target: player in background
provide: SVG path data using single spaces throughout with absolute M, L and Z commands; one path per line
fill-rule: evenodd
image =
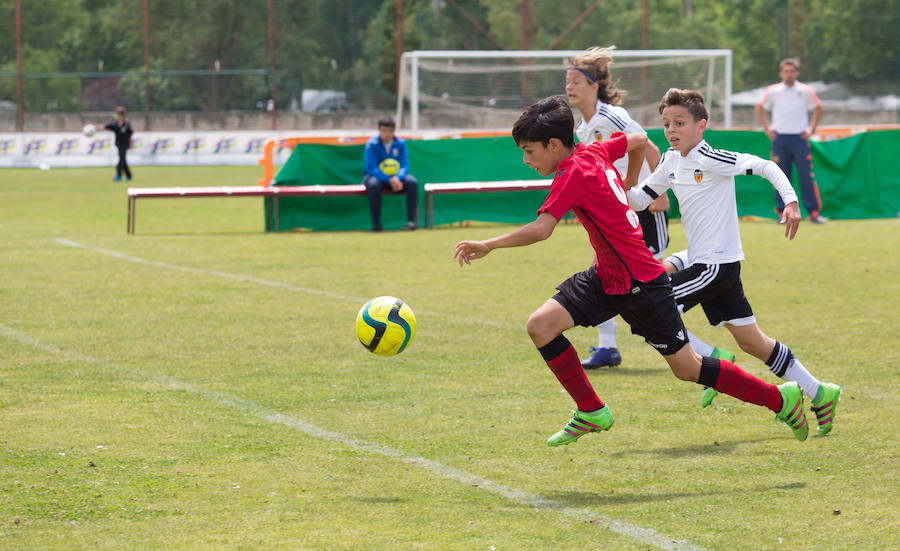
M 576 125 L 575 132 L 580 142 L 588 145 L 596 141 L 608 140 L 615 132 L 638 133 L 647 134 L 621 104 L 627 95 L 626 91 L 618 89 L 612 79 L 610 68 L 613 58 L 611 54 L 615 46 L 605 48 L 593 47 L 571 59 L 566 75 L 566 94 L 571 106 L 578 110 L 582 120 Z M 637 213 L 646 245 L 657 260 L 663 260 L 669 242 L 668 215 L 669 201 L 667 195 L 663 194 L 655 200 L 645 209 Z M 616 319 L 612 318 L 598 326 L 598 345 L 590 348 L 588 358 L 581 362 L 586 369 L 620 365 L 622 359 L 616 343 Z M 659 149 L 648 139 L 644 152 L 644 159 L 639 174 L 640 181 L 646 178 L 658 164 L 660 157 Z M 620 174 L 627 174 L 628 157 L 622 157 L 613 163 Z M 734 361 L 734 355 L 726 350 L 716 348 L 711 355 Z
M 115 181 L 121 181 L 124 175 L 125 180 L 131 181 L 132 175 L 127 160 L 127 152 L 131 145 L 132 136 L 134 132 L 130 122 L 126 120 L 126 111 L 124 107 L 118 106 L 115 110 L 115 119 L 105 124 L 97 124 L 96 126 L 111 131 L 115 134 L 114 142 L 118 153 L 118 162 L 116 168 L 116 172 Z
M 783 82 L 768 86 L 763 97 L 755 108 L 755 113 L 766 134 L 772 142 L 772 157 L 790 181 L 792 172 L 792 163 L 796 163 L 800 179 L 803 201 L 813 223 L 824 224 L 829 220 L 819 214 L 822 207 L 819 191 L 814 179 L 809 141 L 810 137 L 814 134 L 822 113 L 821 102 L 810 86 L 798 81 L 800 67 L 798 59 L 788 58 L 781 61 L 779 75 Z M 780 197 L 776 193 L 776 213 L 780 216 L 784 205 Z M 766 115 L 767 109 L 773 113 L 770 125 Z M 811 123 L 808 113 L 811 109 L 813 113 Z
M 777 387 L 748 374 L 730 361 L 697 355 L 690 345 L 673 297 L 668 275 L 643 242 L 636 213 L 629 207 L 622 181 L 612 162 L 628 153 L 630 167 L 625 179 L 630 185 L 636 182 L 647 138 L 643 133 L 617 134 L 604 141 L 587 145 L 574 143 L 574 119 L 564 98 L 555 95 L 529 106 L 513 126 L 512 134 L 523 155 L 523 162 L 545 177 L 555 173 L 549 194 L 538 211 L 536 220 L 510 233 L 483 241 L 460 241 L 456 246 L 454 256 L 462 266 L 485 256 L 495 249 L 530 245 L 549 238 L 561 218 L 571 209 L 585 228 L 597 262 L 595 266 L 575 274 L 557 287 L 559 292 L 532 313 L 527 322 L 528 335 L 556 377 L 578 406 L 564 428 L 547 439 L 550 446 L 569 444 L 587 433 L 608 430 L 614 424 L 611 410 L 596 394 L 573 346 L 562 333 L 576 325 L 592 327 L 618 314 L 664 357 L 677 378 L 710 386 L 744 401 L 769 408 L 792 429 L 797 440 L 806 440 L 808 429 L 800 388 L 794 381 Z
M 642 208 L 672 188 L 679 203 L 688 244 L 687 259 L 679 255 L 667 260 L 680 269 L 671 274 L 672 286 L 679 309 L 683 312 L 697 305 L 701 305 L 711 325 L 727 327 L 739 348 L 764 362 L 777 376 L 797 383 L 812 401 L 812 409 L 817 415 L 820 434 L 827 434 L 832 428 L 841 389 L 838 385 L 822 382 L 812 375 L 786 345 L 768 336 L 759 328 L 748 300 L 744 294 L 740 277 L 741 261 L 745 259 L 739 231 L 734 175 L 758 175 L 769 180 L 785 204 L 780 222 L 786 226 L 785 236 L 794 239 L 801 220 L 796 194 L 784 174 L 774 162 L 753 155 L 714 149 L 702 138 L 709 118 L 702 95 L 698 92 L 673 88 L 667 91 L 659 106 L 666 137 L 671 146 L 652 175 L 627 193 L 633 208 Z M 702 354 L 713 348 L 689 333 L 692 346 Z M 715 396 L 715 389 L 706 389 L 701 404 L 705 408 Z

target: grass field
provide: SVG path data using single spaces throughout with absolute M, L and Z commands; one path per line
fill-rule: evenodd
M 560 449 L 547 448 L 544 440 L 566 422 L 572 405 L 522 330 L 528 314 L 554 292 L 554 285 L 587 265 L 590 253 L 581 227 L 562 224 L 550 240 L 532 247 L 497 252 L 463 270 L 450 257 L 460 239 L 489 237 L 509 228 L 489 226 L 378 234 L 360 232 L 263 234 L 260 199 L 156 200 L 142 202 L 137 236 L 125 235 L 126 184 L 111 181 L 112 169 L 5 170 L 0 171 L 0 538 L 0 549 L 214 549 L 393 550 L 896 549 L 900 544 L 900 393 L 898 387 L 900 300 L 899 220 L 837 221 L 825 226 L 802 225 L 797 241 L 788 242 L 772 221 L 744 222 L 744 286 L 764 330 L 787 344 L 817 376 L 844 386 L 834 433 L 799 443 L 767 411 L 721 395 L 709 409 L 698 408 L 699 387 L 676 380 L 653 350 L 619 324 L 623 366 L 589 374 L 600 395 L 616 413 L 616 427 Z M 385 360 L 368 353 L 355 341 L 353 319 L 364 300 L 386 294 L 402 297 L 417 311 L 417 338 L 401 356 Z M 248 184 L 257 178 L 257 168 L 137 168 L 134 186 Z M 691 311 L 685 321 L 701 338 L 733 348 L 724 331 L 709 327 L 700 311 Z M 738 363 L 768 381 L 776 381 L 760 362 L 739 353 Z M 595 331 L 577 328 L 568 334 L 581 352 L 594 342 Z M 685 245 L 682 228 L 674 222 L 672 251 Z

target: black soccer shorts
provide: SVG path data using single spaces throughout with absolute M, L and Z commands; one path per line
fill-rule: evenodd
M 726 323 L 739 326 L 755 323 L 755 319 L 749 302 L 744 294 L 740 276 L 740 262 L 722 264 L 694 264 L 671 275 L 672 286 L 676 301 L 681 309 L 686 312 L 700 303 L 710 324 L 714 326 L 720 326 Z
M 668 276 L 663 274 L 647 283 L 635 282 L 636 292 L 620 295 L 606 295 L 594 266 L 587 270 L 575 274 L 557 286 L 559 292 L 552 297 L 568 311 L 576 325 L 588 327 L 598 325 L 618 314 L 629 324 L 633 333 L 641 336 L 662 355 L 669 355 L 677 352 L 689 341 L 674 299 Z
M 669 245 L 668 216 L 667 212 L 658 212 L 652 213 L 646 209 L 637 213 L 642 230 L 643 240 L 655 258 L 660 259 L 664 254 Z

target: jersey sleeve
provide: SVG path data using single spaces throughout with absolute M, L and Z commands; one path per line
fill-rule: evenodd
M 601 143 L 599 147 L 605 150 L 605 154 L 611 163 L 623 157 L 627 152 L 627 148 L 628 144 L 627 137 L 623 132 L 617 132 L 612 134 L 609 139 Z
M 405 141 L 398 139 L 399 160 L 400 168 L 397 174 L 398 179 L 405 179 L 409 172 L 409 161 L 408 150 Z
M 364 175 L 374 175 L 374 172 L 377 167 L 377 161 L 373 147 L 371 142 L 367 142 L 364 149 Z
M 704 170 L 715 174 L 727 176 L 734 176 L 748 174 L 747 170 L 753 167 L 756 161 L 761 159 L 753 155 L 711 148 L 708 144 L 704 144 L 697 150 L 699 154 L 698 158 L 702 167 Z
M 786 176 L 775 162 L 750 154 L 739 153 L 722 150 L 710 150 L 710 155 L 703 154 L 704 168 L 718 174 L 731 176 L 746 175 L 756 175 L 767 179 L 780 195 L 785 204 L 797 201 L 797 196 Z
M 820 101 L 817 95 L 810 86 L 806 86 L 807 95 L 806 93 L 805 96 L 807 110 L 811 110 L 815 108 L 820 105 Z
M 771 111 L 773 104 L 773 95 L 771 94 L 772 86 L 768 86 L 765 91 L 763 97 L 758 104 L 758 105 L 762 106 L 765 110 Z
M 578 199 L 583 189 L 581 183 L 582 177 L 574 167 L 568 167 L 557 171 L 557 173 L 553 180 L 550 191 L 542 206 L 537 211 L 538 215 L 545 212 L 551 215 L 558 221 L 571 209 Z
M 668 174 L 670 170 L 668 166 L 671 152 L 667 150 L 663 154 L 657 167 L 644 181 L 627 191 L 627 195 L 629 203 L 633 210 L 638 211 L 646 209 L 656 198 L 665 193 L 671 186 L 668 178 Z

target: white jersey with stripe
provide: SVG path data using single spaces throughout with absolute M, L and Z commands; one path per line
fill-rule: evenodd
M 671 148 L 664 153 L 655 171 L 638 185 L 628 191 L 629 200 L 634 210 L 642 210 L 661 194 L 672 188 L 678 201 L 688 244 L 688 263 L 720 264 L 744 260 L 744 255 L 740 237 L 737 212 L 734 175 L 760 175 L 769 180 L 786 203 L 798 201 L 796 195 L 784 174 L 774 162 L 749 154 L 713 149 L 705 140 L 701 140 L 688 154 L 683 156 Z
M 762 99 L 759 103 L 764 109 L 772 111 L 770 128 L 779 134 L 802 134 L 809 125 L 809 117 L 808 112 L 818 106 L 820 102 L 817 96 L 810 86 L 796 80 L 792 86 L 788 86 L 783 82 L 768 86 Z
M 588 145 L 596 141 L 608 140 L 613 133 L 617 132 L 646 134 L 643 128 L 632 119 L 625 108 L 598 100 L 596 106 L 597 111 L 589 121 L 581 120 L 575 130 L 580 142 Z M 627 172 L 628 162 L 628 155 L 616 160 L 613 164 L 620 174 L 624 178 Z M 648 164 L 645 159 L 639 175 L 639 181 L 645 179 L 651 172 Z

